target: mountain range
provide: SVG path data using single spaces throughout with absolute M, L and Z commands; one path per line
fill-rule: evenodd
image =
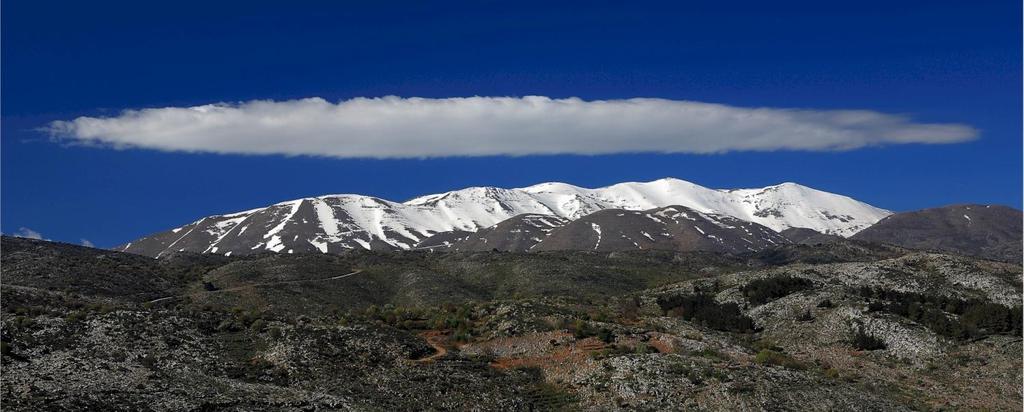
M 777 232 L 800 227 L 824 234 L 849 237 L 893 213 L 844 196 L 790 183 L 752 189 L 711 189 L 679 179 L 667 178 L 649 182 L 630 182 L 592 189 L 561 183 L 544 183 L 523 188 L 474 187 L 419 197 L 401 203 L 370 196 L 343 194 L 297 199 L 246 211 L 209 216 L 188 224 L 138 239 L 116 248 L 120 251 L 157 257 L 176 252 L 189 252 L 240 255 L 270 251 L 285 253 L 337 253 L 352 249 L 385 250 L 448 247 L 460 242 L 459 250 L 542 250 L 557 248 L 606 250 L 619 243 L 638 248 L 690 247 L 702 250 L 740 251 L 757 250 L 774 242 L 787 242 Z M 601 227 L 614 228 L 611 232 L 601 232 Z

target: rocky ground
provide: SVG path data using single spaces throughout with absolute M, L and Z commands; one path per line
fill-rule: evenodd
M 2 407 L 13 410 L 831 410 L 1021 410 L 1021 269 L 1019 265 L 855 243 L 794 245 L 746 256 L 657 252 L 613 253 L 358 253 L 335 256 L 251 256 L 242 258 L 178 255 L 156 260 L 107 251 L 3 237 L 2 244 Z

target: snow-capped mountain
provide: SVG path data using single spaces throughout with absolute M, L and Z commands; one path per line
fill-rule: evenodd
M 757 223 L 777 231 L 793 227 L 809 228 L 824 233 L 849 236 L 892 213 L 847 197 L 789 183 L 757 189 L 720 190 L 707 188 L 678 179 L 667 178 L 645 183 L 629 182 L 596 189 L 583 188 L 563 183 L 544 183 L 520 189 L 476 187 L 420 197 L 401 203 L 368 196 L 345 194 L 299 199 L 247 211 L 207 217 L 184 226 L 139 239 L 122 246 L 119 250 L 153 256 L 182 251 L 239 255 L 263 251 L 292 253 L 307 252 L 332 253 L 354 248 L 373 249 L 410 249 L 423 240 L 439 233 L 457 231 L 474 232 L 521 214 L 547 215 L 572 220 L 605 209 L 646 210 L 668 206 L 683 206 L 702 213 L 715 213 Z

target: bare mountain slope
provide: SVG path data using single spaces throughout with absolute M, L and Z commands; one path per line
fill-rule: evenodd
M 530 251 L 539 244 L 554 230 L 568 224 L 570 220 L 556 216 L 533 214 L 523 214 L 503 221 L 495 225 L 470 234 L 458 242 L 452 244 L 451 249 L 457 251 L 483 251 L 492 250 L 521 252 Z
M 682 206 L 671 206 L 645 211 L 632 211 L 616 209 L 597 212 L 576 220 L 560 228 L 554 230 L 532 250 L 582 250 L 615 251 L 647 249 L 741 253 L 759 251 L 775 245 L 786 244 L 790 242 L 778 233 L 764 226 L 729 216 L 699 212 Z
M 915 249 L 930 249 L 1019 263 L 1022 259 L 1022 212 L 1009 207 L 994 205 L 955 205 L 895 214 L 883 219 L 876 224 L 854 235 L 853 239 L 867 241 L 888 243 Z

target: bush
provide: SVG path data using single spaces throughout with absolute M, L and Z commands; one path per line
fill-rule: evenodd
M 755 331 L 753 320 L 743 314 L 738 305 L 734 303 L 719 304 L 710 294 L 698 293 L 693 295 L 676 295 L 658 298 L 656 302 L 666 315 L 678 316 L 688 321 L 694 321 L 708 327 L 719 330 L 737 332 L 751 332 Z
M 728 379 L 727 375 L 715 368 L 710 368 L 697 365 L 689 365 L 681 363 L 672 363 L 667 368 L 666 372 L 671 374 L 686 377 L 693 385 L 701 385 L 705 382 L 707 378 L 713 378 L 723 382 Z
M 813 287 L 813 282 L 806 279 L 787 276 L 778 277 L 754 280 L 741 288 L 743 295 L 755 305 L 761 305 L 788 295 L 798 291 L 809 289 Z
M 274 339 L 280 339 L 283 335 L 283 334 L 282 330 L 278 327 L 271 327 L 268 332 L 270 337 Z
M 659 353 L 657 349 L 645 343 L 639 343 L 635 348 L 635 353 L 639 354 Z
M 460 342 L 468 342 L 472 336 L 470 332 L 467 328 L 463 327 L 459 327 L 459 328 L 455 330 L 452 336 L 453 340 Z
M 701 350 L 693 352 L 690 352 L 690 355 L 715 360 L 729 360 L 729 358 L 717 350 L 709 347 L 708 347 Z
M 791 369 L 804 369 L 805 367 L 802 363 L 791 357 L 783 353 L 768 349 L 762 349 L 755 357 L 755 363 L 766 365 L 770 365 L 779 366 Z
M 610 343 L 615 340 L 615 336 L 613 332 L 609 329 L 605 328 L 602 328 L 597 331 L 596 335 L 599 339 L 605 343 Z
M 66 315 L 65 320 L 69 323 L 73 323 L 80 322 L 86 320 L 88 315 L 82 311 L 72 311 Z
M 576 339 L 583 339 L 594 336 L 606 343 L 610 343 L 614 341 L 615 337 L 614 333 L 609 328 L 596 328 L 582 320 L 576 320 L 570 328 L 573 334 Z
M 863 328 L 858 328 L 858 329 L 854 336 L 852 343 L 854 348 L 861 350 L 881 350 L 887 347 L 884 341 L 864 332 Z
M 775 341 L 768 339 L 760 339 L 750 343 L 749 347 L 758 352 L 766 350 L 778 352 L 784 352 L 784 349 L 778 345 Z
M 262 332 L 265 328 L 266 327 L 266 323 L 267 322 L 262 319 L 257 319 L 250 324 L 250 329 L 254 332 L 258 333 Z

